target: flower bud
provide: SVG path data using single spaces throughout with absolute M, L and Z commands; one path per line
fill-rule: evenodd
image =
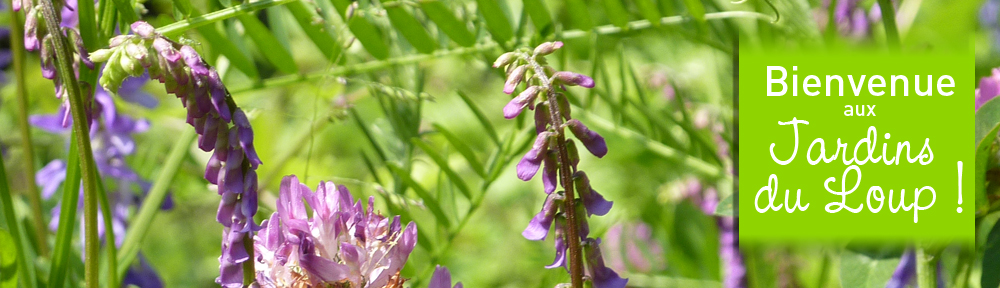
M 517 86 L 523 80 L 525 75 L 527 71 L 528 65 L 523 65 L 517 67 L 513 69 L 506 80 L 503 92 L 507 94 L 513 93 Z
M 600 158 L 606 155 L 608 151 L 606 143 L 603 137 L 588 128 L 577 119 L 573 119 L 566 122 L 566 124 L 570 130 L 592 154 Z
M 539 45 L 535 48 L 533 54 L 536 56 L 542 56 L 547 55 L 552 53 L 563 46 L 563 42 L 559 41 L 555 41 L 551 42 L 546 42 Z
M 532 104 L 532 103 L 540 91 L 542 89 L 538 86 L 530 86 L 522 92 L 517 96 L 510 101 L 503 109 L 504 117 L 507 119 L 512 119 L 518 116 L 522 112 L 525 107 Z
M 593 88 L 595 84 L 593 79 L 585 75 L 580 74 L 572 72 L 565 71 L 561 71 L 553 74 L 552 79 L 564 84 L 574 86 L 580 86 L 588 88 Z
M 131 28 L 135 35 L 137 35 L 145 39 L 152 39 L 155 35 L 155 29 L 151 25 L 144 21 L 138 21 L 131 24 Z
M 628 281 L 629 280 L 620 278 L 612 269 L 608 268 L 605 264 L 599 247 L 600 239 L 595 240 L 591 239 L 586 239 L 584 248 L 586 256 L 587 267 L 590 271 L 591 280 L 594 288 L 625 288 Z
M 25 21 L 25 31 L 24 40 L 25 50 L 30 51 L 34 51 L 38 49 L 41 44 L 37 36 L 38 24 L 38 9 L 31 9 L 27 14 Z
M 578 171 L 573 175 L 574 181 L 574 186 L 577 190 L 578 193 L 583 200 L 583 204 L 589 216 L 594 215 L 602 216 L 607 214 L 613 206 L 613 202 L 605 200 L 605 198 L 596 191 L 594 191 L 590 185 L 589 179 L 583 171 Z
M 47 79 L 55 79 L 57 71 L 54 64 L 55 62 L 55 50 L 53 46 L 52 37 L 46 36 L 42 42 L 40 54 L 42 76 Z
M 562 93 L 557 93 L 555 96 L 560 109 L 559 111 L 563 119 L 567 121 L 571 119 L 571 111 L 567 96 Z
M 536 133 L 541 133 L 547 130 L 550 122 L 551 115 L 548 106 L 546 102 L 539 102 L 535 108 L 535 112 L 534 117 L 535 119 Z
M 108 61 L 108 60 L 114 52 L 114 50 L 112 49 L 100 49 L 90 53 L 89 57 L 92 62 L 98 62 L 96 63 L 104 62 Z
M 532 147 L 523 157 L 516 167 L 518 177 L 524 181 L 529 181 L 537 172 L 540 167 L 541 163 L 547 152 L 549 140 L 552 136 L 552 132 L 544 132 L 537 135 L 536 139 Z
M 492 67 L 497 68 L 503 67 L 512 63 L 516 60 L 517 60 L 517 54 L 514 52 L 508 52 L 499 56 L 494 63 Z

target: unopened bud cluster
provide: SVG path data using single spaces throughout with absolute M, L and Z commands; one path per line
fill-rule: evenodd
M 567 267 L 567 252 L 569 241 L 575 241 L 585 248 L 587 272 L 594 288 L 624 288 L 628 279 L 622 279 L 611 269 L 605 266 L 598 246 L 600 239 L 588 238 L 589 230 L 584 211 L 589 215 L 606 215 L 612 207 L 612 202 L 607 200 L 591 187 L 589 179 L 583 171 L 578 171 L 579 154 L 573 140 L 565 140 L 564 130 L 568 128 L 591 154 L 600 158 L 607 154 L 608 150 L 604 138 L 588 128 L 581 121 L 571 118 L 570 106 L 565 94 L 561 93 L 568 86 L 594 87 L 594 80 L 586 75 L 565 71 L 557 71 L 547 64 L 545 57 L 563 46 L 562 42 L 544 42 L 532 50 L 524 49 L 503 54 L 495 62 L 493 67 L 505 69 L 507 76 L 503 92 L 509 94 L 514 93 L 522 82 L 527 86 L 503 108 L 504 118 L 513 119 L 527 108 L 533 110 L 537 135 L 533 145 L 517 165 L 517 177 L 528 182 L 541 168 L 544 190 L 548 195 L 540 212 L 534 217 L 521 235 L 530 240 L 544 240 L 554 225 L 556 256 L 555 262 L 545 268 Z M 572 187 L 576 192 L 575 207 L 576 223 L 568 223 L 565 208 L 566 193 L 556 190 L 560 178 L 573 183 L 560 183 L 563 188 Z M 579 228 L 579 239 L 568 239 L 567 225 L 574 225 Z
M 63 101 L 62 105 L 64 109 L 62 125 L 67 128 L 70 122 L 68 89 L 64 86 L 67 80 L 59 78 L 56 68 L 56 51 L 54 42 L 57 38 L 51 32 L 56 31 L 63 34 L 73 52 L 73 65 L 74 77 L 79 77 L 79 67 L 81 63 L 90 69 L 94 69 L 94 64 L 88 57 L 88 52 L 78 31 L 69 27 L 47 27 L 43 18 L 41 4 L 37 4 L 32 0 L 12 0 L 12 9 L 16 11 L 24 10 L 26 18 L 24 24 L 24 46 L 27 51 L 40 51 L 42 77 L 55 81 L 55 96 Z M 90 104 L 93 97 L 92 91 L 86 82 L 80 82 L 81 88 L 86 105 L 86 110 L 89 118 L 93 118 Z
M 257 176 L 255 171 L 261 163 L 253 145 L 253 133 L 247 116 L 231 99 L 216 70 L 206 64 L 197 52 L 190 46 L 178 44 L 155 32 L 154 28 L 145 22 L 139 21 L 130 25 L 134 34 L 117 36 L 111 39 L 109 48 L 96 51 L 90 56 L 93 62 L 107 62 L 99 82 L 106 90 L 115 92 L 124 80 L 130 76 L 136 77 L 148 72 L 150 78 L 156 79 L 165 85 L 167 91 L 179 97 L 187 109 L 187 123 L 193 126 L 199 135 L 198 146 L 204 151 L 213 153 L 206 166 L 205 179 L 216 186 L 222 198 L 216 220 L 224 226 L 219 283 L 226 287 L 239 287 L 243 285 L 242 263 L 251 259 L 244 245 L 244 239 L 259 228 L 252 220 L 257 211 Z

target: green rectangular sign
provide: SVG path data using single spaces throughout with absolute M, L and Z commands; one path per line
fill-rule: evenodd
M 927 54 L 876 52 L 741 52 L 739 63 L 739 241 L 757 242 L 848 241 L 902 242 L 923 241 L 971 241 L 974 234 L 973 143 L 974 89 L 971 53 Z

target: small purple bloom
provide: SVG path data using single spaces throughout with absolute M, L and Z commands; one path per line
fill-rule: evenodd
M 437 265 L 428 285 L 428 288 L 464 288 L 461 282 L 456 283 L 454 286 L 451 286 L 452 281 L 450 272 L 447 268 L 439 265 Z
M 567 85 L 576 86 L 581 86 L 587 88 L 593 88 L 595 84 L 594 80 L 590 77 L 582 74 L 571 72 L 565 71 L 561 71 L 553 74 L 551 78 L 559 81 L 559 82 Z
M 532 147 L 523 157 L 516 167 L 518 177 L 524 181 L 529 181 L 538 171 L 543 160 L 546 156 L 549 141 L 552 133 L 548 132 L 542 132 L 536 136 L 536 139 Z
M 537 95 L 539 94 L 540 90 L 537 86 L 530 86 L 513 99 L 504 107 L 503 111 L 505 119 L 512 119 L 518 116 L 522 112 L 524 108 L 532 104 Z
M 524 65 L 514 68 L 513 71 L 509 75 L 505 83 L 504 88 L 504 93 L 509 94 L 513 93 L 516 88 L 522 81 L 528 69 L 528 65 Z
M 566 122 L 566 124 L 570 130 L 583 144 L 591 153 L 599 158 L 601 158 L 607 154 L 608 150 L 606 143 L 603 137 L 588 128 L 578 120 L 573 119 Z
M 976 112 L 983 105 L 997 96 L 1000 95 L 1000 68 L 993 68 L 990 76 L 988 76 L 981 78 L 978 87 L 975 91 Z
M 553 193 L 548 195 L 544 203 L 541 211 L 534 216 L 522 233 L 522 236 L 529 240 L 537 241 L 545 239 L 558 210 L 562 202 L 563 196 L 558 193 Z
M 593 215 L 603 216 L 607 214 L 613 206 L 613 202 L 607 200 L 590 186 L 589 179 L 583 171 L 577 171 L 574 176 L 575 186 L 582 199 L 588 214 L 588 216 Z
M 587 266 L 594 288 L 624 288 L 628 281 L 628 279 L 624 279 L 611 269 L 605 266 L 599 246 L 600 242 L 600 238 L 596 239 L 588 239 L 585 241 L 585 250 Z

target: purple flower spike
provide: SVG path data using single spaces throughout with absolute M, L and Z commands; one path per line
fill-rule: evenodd
M 560 81 L 561 83 L 573 86 L 581 86 L 587 88 L 592 88 L 595 86 L 595 82 L 591 77 L 577 73 L 565 71 L 560 71 L 552 75 L 552 79 Z
M 517 86 L 523 79 L 527 71 L 528 67 L 529 66 L 524 65 L 514 68 L 506 80 L 503 92 L 507 94 L 513 93 Z
M 512 119 L 518 116 L 522 112 L 524 108 L 532 104 L 532 103 L 540 91 L 540 88 L 537 86 L 530 86 L 513 99 L 504 107 L 503 111 L 505 119 Z
M 605 266 L 599 246 L 600 242 L 600 238 L 596 239 L 587 239 L 585 242 L 585 251 L 587 264 L 593 285 L 594 288 L 624 288 L 629 280 L 627 279 L 623 279 L 615 272 L 611 269 Z
M 1000 95 L 1000 68 L 994 68 L 991 75 L 986 77 L 981 78 L 978 87 L 975 91 L 976 112 L 983 105 L 997 96 Z
M 544 132 L 537 135 L 536 139 L 531 149 L 524 156 L 518 164 L 516 168 L 518 177 L 524 181 L 529 181 L 538 171 L 548 148 L 548 143 L 552 133 L 548 132 Z
M 437 265 L 428 285 L 428 288 L 462 288 L 463 286 L 461 282 L 456 283 L 454 286 L 451 286 L 452 281 L 450 271 L 445 267 Z
M 529 240 L 537 241 L 545 239 L 551 226 L 553 220 L 562 202 L 562 196 L 556 193 L 557 194 L 550 194 L 544 202 L 542 210 L 533 217 L 529 224 L 522 233 L 522 236 Z
M 586 127 L 583 123 L 575 119 L 573 119 L 566 122 L 566 124 L 574 135 L 578 138 L 591 153 L 599 158 L 601 158 L 607 154 L 608 150 L 605 140 L 602 136 Z

